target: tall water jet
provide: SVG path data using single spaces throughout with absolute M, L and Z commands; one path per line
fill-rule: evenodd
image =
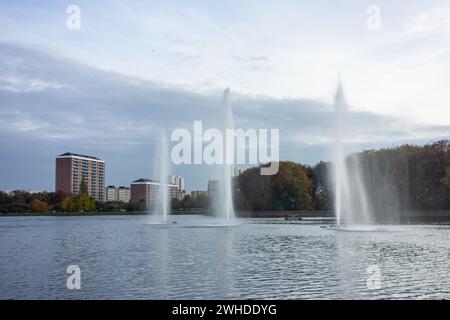
M 157 200 L 155 207 L 155 213 L 160 217 L 161 223 L 167 223 L 168 218 L 168 214 L 170 206 L 169 191 L 169 156 L 165 132 L 166 131 L 162 130 L 159 143 L 158 148 L 156 155 L 158 155 L 159 159 L 155 158 L 155 176 L 159 176 L 159 192 Z
M 222 177 L 224 193 L 224 210 L 225 216 L 227 220 L 231 220 L 234 216 L 233 195 L 233 187 L 232 182 L 233 178 L 232 171 L 232 164 L 226 163 L 226 161 L 222 169 Z M 230 99 L 230 90 L 231 89 L 227 88 L 224 93 L 223 101 L 225 113 L 224 123 L 225 131 L 228 129 L 234 129 L 234 124 L 231 106 Z M 225 155 L 233 151 L 228 149 L 231 144 L 226 143 L 225 148 L 226 152 Z
M 232 179 L 233 181 L 232 170 L 233 166 L 230 162 L 226 161 L 226 154 L 232 154 L 232 150 L 229 150 L 231 144 L 224 142 L 224 163 L 220 167 L 220 178 L 217 182 L 218 184 L 218 188 L 213 197 L 214 203 L 213 210 L 216 216 L 223 218 L 229 223 L 235 216 L 233 202 L 233 188 Z M 227 129 L 234 129 L 234 124 L 230 100 L 230 89 L 228 88 L 224 91 L 223 100 L 223 118 L 222 129 L 223 135 L 225 138 Z
M 339 79 L 335 100 L 335 130 L 334 153 L 334 173 L 335 195 L 335 212 L 338 225 L 345 224 L 368 224 L 372 223 L 370 207 L 363 178 L 360 167 L 358 155 L 347 156 L 345 151 L 344 144 L 348 142 L 349 132 L 349 123 L 347 123 L 348 116 L 347 112 L 348 110 L 341 81 Z

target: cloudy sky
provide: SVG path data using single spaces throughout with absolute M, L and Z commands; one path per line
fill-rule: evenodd
M 54 186 L 54 157 L 66 151 L 95 155 L 107 161 L 107 184 L 127 185 L 133 178 L 152 177 L 156 134 L 162 126 L 168 131 L 182 127 L 191 129 L 194 120 L 202 120 L 210 126 L 219 126 L 222 90 L 230 85 L 236 125 L 243 128 L 280 128 L 281 158 L 310 164 L 329 159 L 329 145 L 332 140 L 333 98 L 338 72 L 342 77 L 351 111 L 347 121 L 354 130 L 350 144 L 353 151 L 410 143 L 422 144 L 450 136 L 450 3 L 445 1 L 200 1 L 6 1 L 0 0 L 0 189 L 52 190 Z M 205 189 L 208 178 L 215 178 L 215 168 L 204 166 L 180 166 L 172 168 L 175 173 L 185 176 L 188 189 Z M 81 28 L 73 31 L 67 27 L 67 6 L 77 4 L 81 11 Z M 373 27 L 374 12 L 379 11 L 378 29 Z

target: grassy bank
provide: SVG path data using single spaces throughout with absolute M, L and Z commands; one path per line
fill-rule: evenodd
M 146 211 L 99 211 L 97 212 L 68 212 L 46 213 L 20 212 L 0 213 L 0 216 L 115 216 L 124 215 L 122 216 L 133 215 L 145 215 L 150 214 Z M 268 218 L 292 216 L 293 215 L 302 217 L 327 216 L 332 216 L 332 211 L 257 211 L 249 212 L 239 212 L 235 215 L 242 218 Z M 178 210 L 173 210 L 169 213 L 172 215 L 204 215 L 208 214 L 208 210 L 202 209 L 195 209 L 189 210 L 182 209 Z
M 409 210 L 407 211 L 401 211 L 395 214 L 392 219 L 382 220 L 385 222 L 378 222 L 389 224 L 391 223 L 395 224 L 402 223 L 400 224 L 435 223 L 450 223 L 450 210 Z M 254 211 L 238 212 L 237 216 L 241 218 L 274 218 L 297 217 L 306 218 L 329 217 L 334 217 L 333 211 L 318 210 L 316 211 Z M 128 216 L 145 215 L 150 214 L 146 211 L 110 211 L 106 212 L 70 212 L 48 213 L 17 212 L 11 213 L 0 213 L 0 217 L 16 217 L 39 216 L 57 216 L 61 217 L 68 216 Z M 208 210 L 191 209 L 193 210 L 174 210 L 169 214 L 174 215 L 208 215 Z

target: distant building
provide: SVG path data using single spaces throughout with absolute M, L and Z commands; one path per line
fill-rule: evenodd
M 129 187 L 120 186 L 118 189 L 118 201 L 122 202 L 127 203 L 130 201 L 131 197 L 131 191 Z
M 106 189 L 106 201 L 110 202 L 111 201 L 117 201 L 118 197 L 118 189 L 114 186 L 108 186 Z
M 208 183 L 208 188 L 207 193 L 209 198 L 214 198 L 216 193 L 219 191 L 219 181 L 217 180 L 209 180 Z
M 86 188 L 88 194 L 98 201 L 106 201 L 105 186 L 105 161 L 92 156 L 72 153 L 67 152 L 56 157 L 55 184 L 55 191 L 62 191 L 67 194 L 72 195 L 78 195 L 81 191 L 82 188 Z
M 186 193 L 185 191 L 185 187 L 184 178 L 180 176 L 170 176 L 169 179 L 169 183 L 177 186 L 178 188 L 176 196 L 177 199 L 182 200 L 184 197 Z
M 143 209 L 149 209 L 155 204 L 159 197 L 160 187 L 160 182 L 148 179 L 141 178 L 131 183 L 131 202 L 133 203 L 140 204 Z M 168 184 L 169 188 L 169 199 L 178 198 L 179 189 L 178 185 L 172 184 Z
M 208 183 L 207 196 L 211 199 L 213 199 L 219 195 L 220 184 L 220 180 L 209 180 Z M 236 177 L 240 175 L 241 171 L 241 169 L 237 166 L 232 166 L 231 171 L 232 177 Z
M 191 198 L 194 199 L 200 196 L 206 196 L 207 192 L 206 191 L 194 190 L 196 191 L 191 191 Z
M 115 201 L 127 203 L 130 201 L 131 196 L 131 192 L 129 187 L 122 186 L 118 187 L 114 186 L 109 186 L 108 185 L 106 194 L 107 196 L 107 201 Z
M 241 169 L 237 166 L 233 166 L 232 169 L 232 176 L 235 177 L 239 176 L 241 173 Z

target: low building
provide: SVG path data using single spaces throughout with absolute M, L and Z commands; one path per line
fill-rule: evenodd
M 129 187 L 121 186 L 118 189 L 118 201 L 122 202 L 127 203 L 130 201 L 131 197 L 131 191 Z
M 191 198 L 194 199 L 195 199 L 200 196 L 206 196 L 207 194 L 207 192 L 206 191 L 194 190 L 196 191 L 191 191 Z
M 106 201 L 110 202 L 113 201 L 117 201 L 118 197 L 118 189 L 114 186 L 108 186 L 106 189 Z
M 108 185 L 106 194 L 107 198 L 107 201 L 115 201 L 127 203 L 131 200 L 130 199 L 131 195 L 130 188 L 123 186 L 118 187 L 114 186 L 109 186 Z
M 159 198 L 160 188 L 160 182 L 153 180 L 141 178 L 141 179 L 136 180 L 131 183 L 131 190 L 130 194 L 131 198 L 131 202 L 139 205 L 143 209 L 148 209 L 153 207 L 156 203 Z M 178 198 L 179 190 L 178 185 L 172 184 L 168 184 L 169 190 L 169 198 L 171 199 Z

